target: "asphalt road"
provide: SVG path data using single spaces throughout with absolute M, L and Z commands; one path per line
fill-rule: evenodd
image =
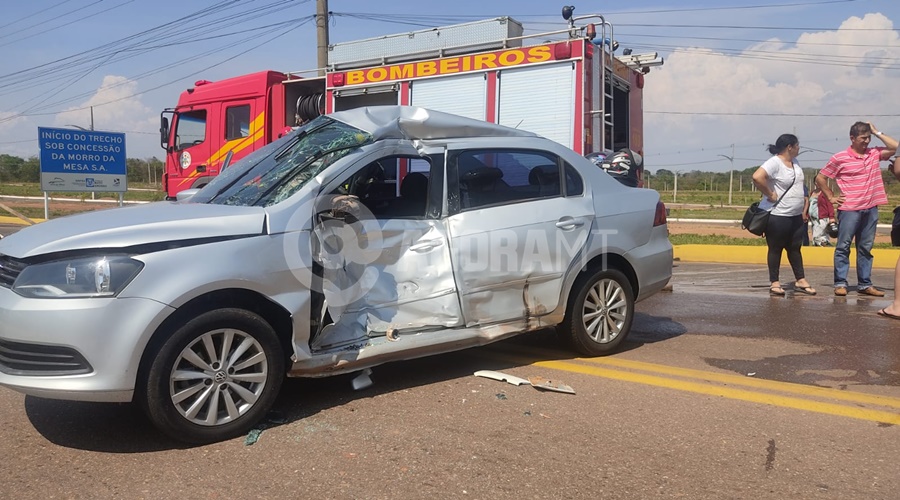
M 24 227 L 20 225 L 6 224 L 0 224 L 0 236 L 6 236 L 15 232 Z
M 5 425 L 0 447 L 0 490 L 5 498 L 414 498 L 837 498 L 894 499 L 900 489 L 900 324 L 874 314 L 887 300 L 855 297 L 836 298 L 829 294 L 830 268 L 809 269 L 809 277 L 820 295 L 769 297 L 765 270 L 756 266 L 678 264 L 672 290 L 640 303 L 632 334 L 623 352 L 602 358 L 580 359 L 558 348 L 551 332 L 536 333 L 477 349 L 375 368 L 372 387 L 355 393 L 347 376 L 310 380 L 289 380 L 254 445 L 243 439 L 187 448 L 160 435 L 132 405 L 110 405 L 41 400 L 0 388 L 0 419 Z M 574 387 L 576 395 L 547 392 L 472 376 L 482 369 L 499 370 L 522 377 L 540 375 Z M 876 271 L 875 284 L 890 285 L 890 272 Z

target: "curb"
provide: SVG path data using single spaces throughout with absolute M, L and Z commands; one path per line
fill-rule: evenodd
M 693 245 L 675 245 L 673 248 L 674 258 L 683 262 L 693 262 L 767 265 L 767 246 Z M 801 252 L 803 259 L 804 266 L 833 267 L 834 263 L 834 247 L 802 247 Z M 873 249 L 873 268 L 882 269 L 894 269 L 897 262 L 900 257 L 900 248 L 893 249 Z M 850 267 L 854 269 L 856 262 L 856 249 L 851 247 L 850 258 Z M 787 261 L 785 256 L 782 261 Z
M 20 225 L 25 226 L 30 225 L 25 221 L 17 217 L 7 216 L 0 216 L 0 224 Z M 36 223 L 45 221 L 45 219 L 41 218 L 29 218 Z

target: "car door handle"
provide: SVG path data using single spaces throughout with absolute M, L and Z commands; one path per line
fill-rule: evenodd
M 410 245 L 410 250 L 417 252 L 422 252 L 427 251 L 440 246 L 444 243 L 442 239 L 434 239 L 420 242 L 411 246 Z
M 584 221 L 580 219 L 576 219 L 568 216 L 562 218 L 556 223 L 556 227 L 560 228 L 565 230 L 583 226 L 584 225 Z

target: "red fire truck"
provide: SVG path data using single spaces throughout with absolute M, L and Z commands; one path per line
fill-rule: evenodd
M 365 106 L 392 104 L 419 106 L 532 131 L 569 147 L 579 153 L 608 152 L 629 148 L 643 155 L 642 89 L 649 66 L 661 64 L 655 55 L 617 55 L 612 26 L 600 15 L 575 16 L 563 9 L 568 26 L 562 30 L 524 36 L 522 25 L 508 16 L 445 27 L 330 45 L 327 71 L 323 77 L 303 78 L 289 72 L 264 71 L 213 82 L 202 80 L 181 94 L 177 107 L 163 111 L 161 118 L 161 145 L 166 151 L 166 168 L 163 184 L 170 198 L 185 189 L 202 187 L 226 165 L 283 136 L 292 127 L 322 114 Z M 575 22 L 588 19 L 596 22 L 577 26 Z

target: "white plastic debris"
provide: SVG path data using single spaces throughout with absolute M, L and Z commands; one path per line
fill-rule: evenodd
M 474 373 L 475 376 L 482 377 L 505 382 L 516 386 L 523 385 L 530 385 L 537 389 L 564 393 L 575 394 L 575 390 L 571 387 L 565 384 L 539 376 L 535 376 L 525 379 L 501 372 L 489 370 L 481 370 Z
M 360 372 L 357 376 L 352 379 L 351 384 L 353 389 L 358 391 L 374 385 L 370 377 L 372 370 L 367 368 Z
M 479 370 L 474 373 L 475 376 L 488 378 L 499 381 L 503 381 L 516 386 L 523 385 L 531 385 L 530 381 L 522 378 L 496 371 L 488 370 Z

